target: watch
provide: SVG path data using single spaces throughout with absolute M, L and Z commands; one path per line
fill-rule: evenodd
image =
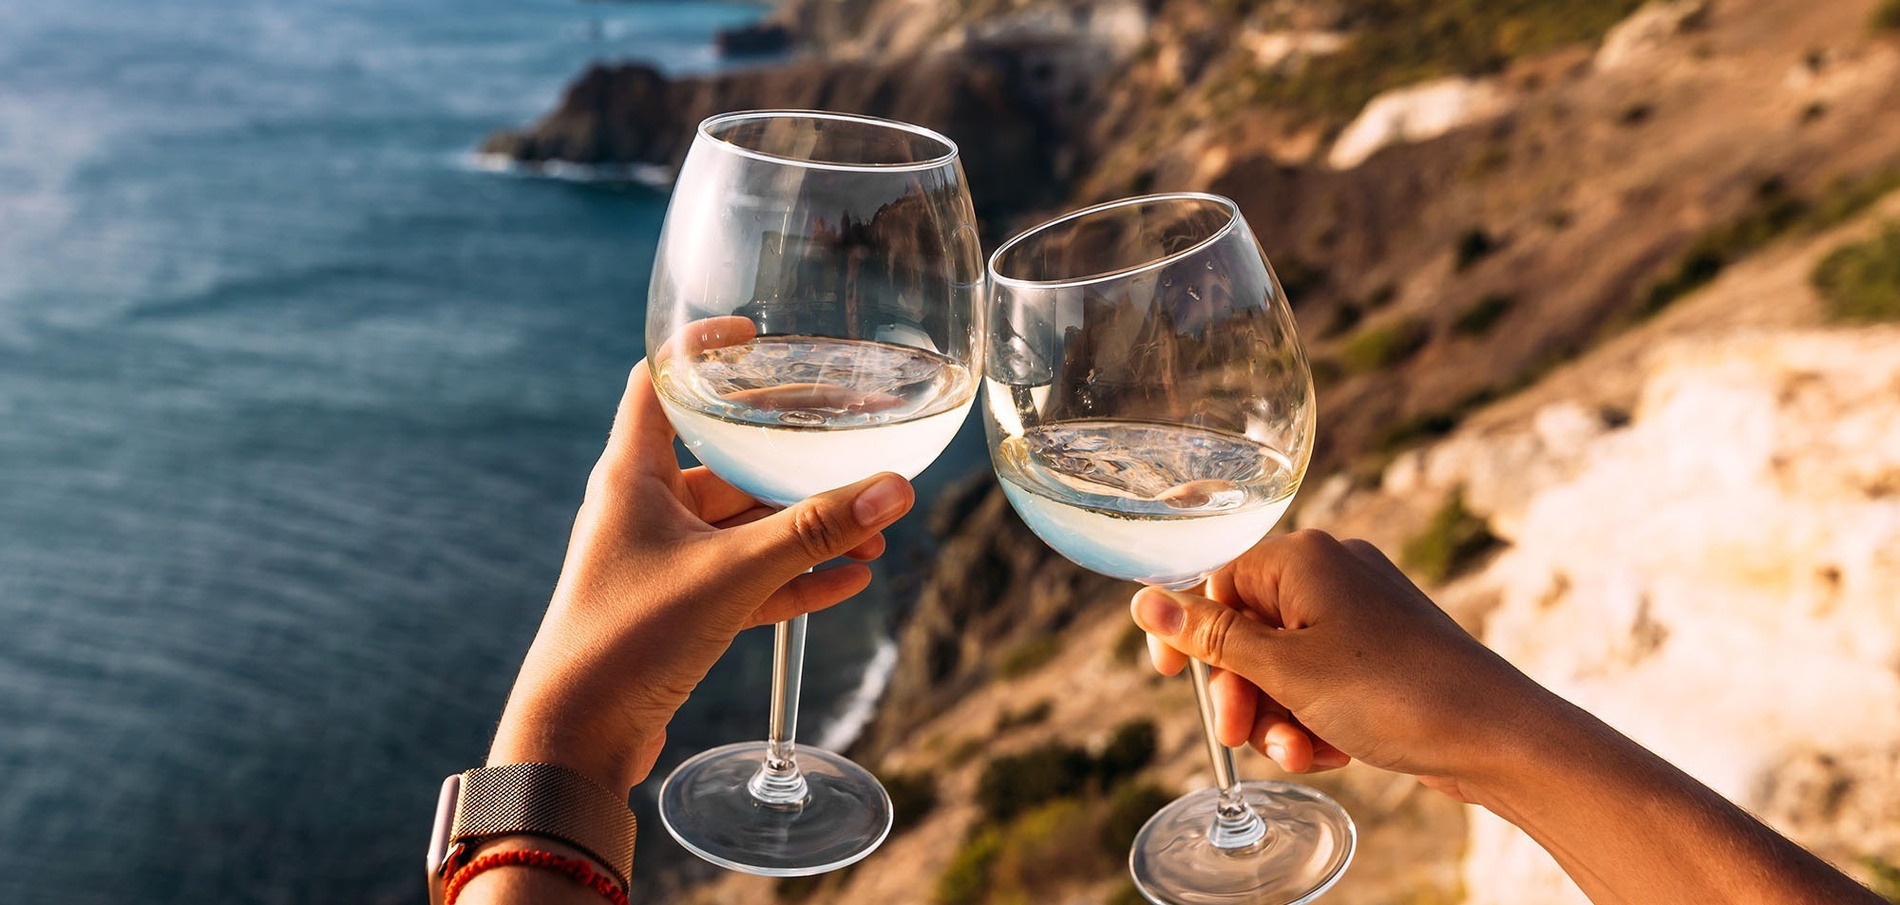
M 426 861 L 431 903 L 440 905 L 447 883 L 466 862 L 473 847 L 485 839 L 505 835 L 527 834 L 557 840 L 585 853 L 605 867 L 624 890 L 628 887 L 637 824 L 624 795 L 617 795 L 592 780 L 572 770 L 552 764 L 525 763 L 473 769 L 443 779 Z

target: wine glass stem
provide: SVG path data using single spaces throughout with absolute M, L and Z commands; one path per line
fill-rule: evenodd
M 806 781 L 795 760 L 795 738 L 808 617 L 802 613 L 788 621 L 776 623 L 772 680 L 772 693 L 766 756 L 759 771 L 748 783 L 749 790 L 760 803 L 774 807 L 797 808 L 807 800 L 809 793 Z
M 1217 735 L 1214 703 L 1209 689 L 1210 669 L 1204 662 L 1196 659 L 1189 662 L 1195 696 L 1199 709 L 1207 748 L 1220 794 L 1213 820 L 1208 832 L 1208 838 L 1215 847 L 1223 849 L 1241 849 L 1260 843 L 1266 834 L 1265 824 L 1254 810 L 1248 806 L 1238 785 L 1235 764 L 1231 750 L 1221 743 Z

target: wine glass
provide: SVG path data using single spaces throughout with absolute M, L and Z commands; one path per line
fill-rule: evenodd
M 942 452 L 973 405 L 982 335 L 976 324 L 984 273 L 974 216 L 955 145 L 937 133 L 901 122 L 818 111 L 750 111 L 714 116 L 701 123 L 678 177 L 661 235 L 650 289 L 647 335 L 650 365 L 664 409 L 685 446 L 722 479 L 768 505 L 779 506 L 889 470 L 913 478 Z M 794 744 L 807 619 L 802 616 L 776 626 L 768 740 L 723 746 L 692 757 L 667 777 L 659 808 L 668 831 L 694 854 L 731 869 L 768 876 L 800 876 L 838 869 L 871 853 L 888 833 L 892 817 L 888 794 L 870 773 L 836 753 Z
M 1177 590 L 1195 586 L 1264 537 L 1289 506 L 1308 465 L 1314 438 L 1315 400 L 1309 371 L 1286 300 L 1259 246 L 1233 202 L 1215 195 L 1184 193 L 1129 198 L 1071 213 L 1010 239 L 991 256 L 984 411 L 993 463 L 1009 502 L 1037 535 L 1074 563 L 1107 575 Z M 1237 781 L 1231 752 L 1215 738 L 1206 664 L 1195 661 L 1190 667 L 1217 786 L 1184 796 L 1159 811 L 1141 830 L 1130 853 L 1130 870 L 1141 893 L 1156 903 L 1280 905 L 1311 901 L 1340 878 L 1354 850 L 1356 830 L 1341 806 L 1315 790 L 1283 782 Z

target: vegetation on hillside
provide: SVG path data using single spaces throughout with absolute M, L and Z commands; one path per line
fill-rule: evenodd
M 1892 322 L 1900 319 L 1900 221 L 1887 221 L 1877 235 L 1867 241 L 1848 244 L 1834 251 L 1818 263 L 1810 279 L 1825 301 L 1830 319 L 1850 323 Z
M 1361 374 L 1387 367 L 1404 360 L 1423 347 L 1431 337 L 1429 327 L 1420 319 L 1410 316 L 1368 326 L 1347 341 L 1339 350 L 1340 359 L 1350 373 Z
M 1875 11 L 1871 20 L 1872 27 L 1878 31 L 1900 31 L 1900 0 L 1884 0 Z
M 1067 884 L 1111 874 L 1123 859 L 1136 830 L 1171 797 L 1153 785 L 1139 780 L 1139 774 L 1152 762 L 1158 746 L 1156 726 L 1150 719 L 1136 719 L 1119 726 L 1098 755 L 1057 741 L 989 761 L 979 777 L 977 798 L 982 814 L 938 880 L 934 896 L 939 905 L 958 905 L 1045 900 Z
M 1600 38 L 1613 26 L 1642 4 L 1642 0 L 1376 0 L 1353 4 L 1344 24 L 1354 35 L 1342 51 L 1313 59 L 1292 73 L 1263 73 L 1254 84 L 1254 100 L 1288 107 L 1329 118 L 1349 118 L 1381 91 L 1442 76 L 1496 73 L 1514 59 Z M 1228 5 L 1238 11 L 1268 4 L 1263 0 L 1236 0 Z
M 1793 193 L 1779 176 L 1769 177 L 1757 185 L 1753 203 L 1742 215 L 1694 238 L 1642 297 L 1635 312 L 1641 317 L 1655 314 L 1682 296 L 1711 282 L 1729 265 L 1793 230 L 1813 232 L 1839 225 L 1863 211 L 1889 192 L 1900 188 L 1900 167 L 1890 168 L 1863 179 L 1837 181 L 1809 198 Z
M 1460 335 L 1481 336 L 1489 332 L 1495 325 L 1515 304 L 1515 298 L 1509 294 L 1492 293 L 1483 296 L 1462 312 L 1453 322 L 1453 330 Z
M 1500 540 L 1490 531 L 1486 522 L 1466 507 L 1462 493 L 1456 493 L 1435 513 L 1425 530 L 1404 545 L 1401 559 L 1412 573 L 1430 583 L 1442 582 L 1463 572 L 1500 544 Z

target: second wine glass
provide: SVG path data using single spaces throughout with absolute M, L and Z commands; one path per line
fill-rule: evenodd
M 780 507 L 884 471 L 915 477 L 952 439 L 972 403 L 981 337 L 975 326 L 983 271 L 973 214 L 954 143 L 930 130 L 894 121 L 814 111 L 758 111 L 719 115 L 702 123 L 680 172 L 663 227 L 649 295 L 647 340 L 650 366 L 668 418 L 687 447 L 718 476 L 761 502 Z M 769 738 L 706 751 L 676 768 L 661 790 L 660 811 L 668 831 L 694 854 L 731 869 L 771 876 L 807 875 L 844 867 L 880 845 L 893 820 L 888 795 L 871 774 L 837 753 L 794 746 L 807 620 L 801 616 L 776 626 Z
M 1173 589 L 1193 588 L 1264 537 L 1288 508 L 1303 478 L 1313 445 L 1315 404 L 1309 370 L 1282 292 L 1244 219 L 1230 200 L 1202 193 L 1137 197 L 1075 212 L 1010 239 L 991 257 L 984 409 L 993 462 L 1010 503 L 1038 536 L 1079 565 L 1107 575 Z M 1231 752 L 1214 735 L 1207 665 L 1190 664 L 1217 786 L 1180 798 L 1156 814 L 1139 833 L 1130 856 L 1131 873 L 1144 896 L 1164 905 L 1287 905 L 1312 900 L 1337 881 L 1351 858 L 1356 833 L 1344 809 L 1316 790 L 1283 782 L 1238 781 Z

